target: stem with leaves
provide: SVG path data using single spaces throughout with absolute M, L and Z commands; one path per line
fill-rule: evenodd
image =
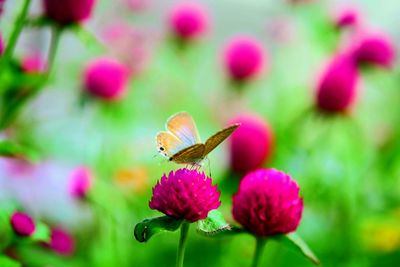
M 252 267 L 257 267 L 259 264 L 261 257 L 263 251 L 267 240 L 266 238 L 258 237 L 256 237 L 256 248 L 255 253 L 253 259 Z
M 181 226 L 181 231 L 178 249 L 176 263 L 176 267 L 182 267 L 183 265 L 185 249 L 188 232 L 190 224 L 187 222 L 183 222 Z

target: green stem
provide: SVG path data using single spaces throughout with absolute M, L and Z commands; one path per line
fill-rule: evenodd
M 265 238 L 257 237 L 256 240 L 256 248 L 255 253 L 253 259 L 252 267 L 257 267 L 260 261 L 262 253 L 266 243 L 267 239 Z
M 50 76 L 51 71 L 52 71 L 60 41 L 61 38 L 62 28 L 58 27 L 59 26 L 54 26 L 53 28 L 52 26 L 52 31 L 50 47 L 49 49 L 47 63 L 47 76 Z
M 48 62 L 47 71 L 38 83 L 26 93 L 20 96 L 17 96 L 13 99 L 9 100 L 4 110 L 0 116 L 0 129 L 3 129 L 7 127 L 15 120 L 22 109 L 27 102 L 40 92 L 47 82 L 50 76 L 54 63 L 61 37 L 62 29 L 56 26 L 52 28 L 51 42 L 47 60 Z
M 24 4 L 23 5 L 20 13 L 15 23 L 15 26 L 7 45 L 4 57 L 6 62 L 7 62 L 11 59 L 20 34 L 25 24 L 26 20 L 26 16 L 27 16 L 31 0 L 24 0 Z
M 187 222 L 183 222 L 182 226 L 181 227 L 181 231 L 178 249 L 176 263 L 176 267 L 182 267 L 183 265 L 185 249 L 186 242 L 189 228 L 190 224 Z

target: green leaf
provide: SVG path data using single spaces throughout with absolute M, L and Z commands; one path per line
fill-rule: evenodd
M 36 225 L 36 229 L 32 236 L 29 238 L 34 241 L 39 241 L 46 242 L 50 240 L 50 230 L 47 225 L 46 225 L 42 223 L 37 223 Z
M 0 266 L 3 267 L 18 267 L 22 266 L 21 263 L 18 262 L 10 258 L 3 255 L 0 255 Z
M 175 231 L 179 228 L 183 221 L 184 220 L 179 220 L 166 216 L 162 216 L 160 217 L 146 219 L 135 226 L 134 233 L 136 239 L 140 242 L 146 242 L 154 235 L 164 231 L 171 231 L 171 232 Z
M 217 235 L 231 230 L 231 229 L 230 225 L 226 222 L 222 214 L 217 210 L 213 210 L 211 211 L 210 211 L 207 218 L 203 220 L 198 221 L 197 226 L 197 231 L 201 234 L 208 236 L 215 236 Z
M 32 161 L 36 161 L 38 158 L 37 152 L 27 147 L 20 145 L 9 140 L 4 140 L 0 141 L 0 157 L 22 158 L 24 158 Z
M 301 253 L 308 259 L 316 265 L 319 265 L 320 263 L 319 259 L 318 259 L 308 246 L 301 238 L 300 236 L 295 233 L 290 233 L 292 234 L 283 235 L 279 235 L 273 238 L 280 242 L 292 249 Z

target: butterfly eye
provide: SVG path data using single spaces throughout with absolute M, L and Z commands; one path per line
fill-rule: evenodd
M 164 151 L 164 148 L 162 147 L 158 148 L 161 150 L 159 151 Z

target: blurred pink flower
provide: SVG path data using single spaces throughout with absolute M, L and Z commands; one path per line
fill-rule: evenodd
M 0 15 L 2 15 L 4 11 L 4 5 L 6 0 L 0 0 Z
M 3 38 L 1 32 L 0 35 L 0 55 L 2 55 L 4 51 L 5 47 Z
M 247 174 L 241 181 L 238 192 L 233 197 L 233 204 L 232 213 L 235 220 L 240 223 L 243 227 L 257 236 L 269 236 L 279 234 L 286 234 L 296 230 L 300 222 L 303 209 L 303 201 L 299 194 L 299 187 L 295 181 L 288 175 L 283 172 L 273 169 L 260 169 Z
M 229 124 L 241 122 L 241 126 L 231 135 L 229 142 L 230 152 L 230 162 L 232 170 L 238 173 L 246 173 L 262 166 L 262 165 L 271 155 L 273 147 L 273 136 L 272 131 L 265 121 L 256 115 L 246 114 L 242 114 L 230 120 Z
M 30 236 L 34 233 L 36 228 L 35 224 L 33 220 L 28 214 L 21 212 L 14 212 L 11 217 L 10 220 L 11 225 L 15 233 L 21 236 Z
M 91 189 L 93 181 L 93 177 L 91 171 L 86 167 L 79 167 L 75 169 L 74 169 L 70 177 L 69 184 L 69 193 L 70 193 L 72 197 L 79 199 L 83 199 L 87 197 L 88 191 Z
M 150 4 L 151 0 L 125 0 L 125 1 L 127 5 L 130 9 L 131 10 L 135 12 L 139 12 L 142 11 L 147 8 Z
M 87 92 L 93 96 L 97 97 L 106 101 L 113 101 L 122 98 L 125 93 L 127 85 L 128 77 L 128 71 L 125 65 L 112 58 L 97 58 L 89 63 L 86 68 L 84 74 L 84 88 Z
M 28 73 L 42 73 L 46 71 L 47 67 L 47 62 L 38 54 L 32 54 L 28 56 L 27 56 L 22 59 L 21 65 L 23 72 Z
M 357 9 L 348 7 L 349 8 L 344 8 L 337 11 L 334 18 L 334 23 L 337 28 L 341 29 L 349 27 L 354 27 L 358 25 L 359 21 L 359 13 Z
M 357 87 L 359 79 L 359 72 L 355 60 L 351 54 L 346 53 L 335 56 L 332 61 L 328 64 L 321 77 L 317 86 L 316 97 L 316 106 L 320 111 L 330 113 L 345 112 L 349 109 L 356 99 L 357 91 Z
M 137 28 L 124 23 L 115 23 L 107 27 L 106 27 L 102 34 L 104 41 L 109 48 L 112 54 L 127 66 L 129 73 L 133 76 L 140 74 L 147 66 L 150 60 L 151 54 L 151 48 L 153 44 L 153 38 L 150 32 L 148 31 Z
M 359 41 L 356 45 L 354 49 L 354 54 L 358 64 L 369 64 L 379 66 L 385 68 L 391 68 L 394 64 L 396 58 L 394 45 L 391 40 L 387 37 L 381 34 L 367 34 L 361 37 Z
M 218 208 L 221 204 L 219 200 L 220 194 L 217 190 L 217 186 L 212 186 L 212 180 L 204 174 L 204 172 L 201 173 L 195 170 L 189 170 L 184 168 L 174 172 L 170 172 L 168 176 L 164 174 L 153 189 L 153 195 L 149 204 L 150 209 L 155 209 L 167 215 L 177 219 L 184 219 L 188 221 L 193 222 L 200 220 L 205 219 L 210 211 Z
M 188 40 L 198 38 L 202 36 L 207 31 L 209 18 L 206 10 L 203 6 L 198 3 L 188 2 L 183 2 L 173 7 L 170 13 L 169 21 L 172 32 L 178 37 L 184 40 Z
M 61 25 L 65 25 L 73 23 L 79 23 L 89 18 L 91 15 L 95 2 L 95 0 L 43 0 L 43 4 L 45 16 L 50 19 Z
M 252 38 L 248 37 L 236 37 L 227 44 L 224 49 L 224 62 L 226 71 L 231 79 L 235 81 L 242 81 L 247 80 L 253 78 L 260 73 L 265 66 L 266 56 L 263 48 L 260 43 L 256 40 Z
M 49 244 L 49 248 L 53 250 L 55 252 L 61 255 L 65 256 L 69 256 L 73 254 L 75 249 L 75 243 L 73 238 L 68 232 L 61 228 L 53 228 L 51 231 L 51 239 Z

